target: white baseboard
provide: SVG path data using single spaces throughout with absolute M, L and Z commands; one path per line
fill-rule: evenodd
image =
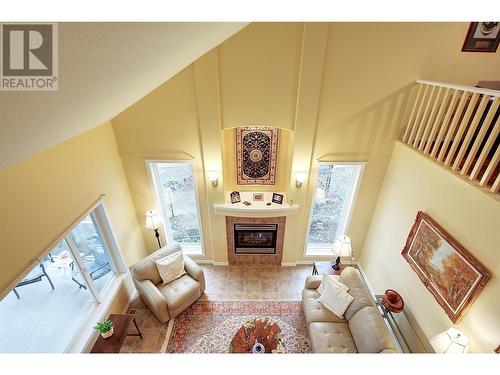
M 297 261 L 296 264 L 299 265 L 312 265 L 314 261 L 310 260 L 303 260 L 301 261 Z
M 293 267 L 297 265 L 296 262 L 283 262 L 282 261 L 281 266 L 286 267 Z
M 215 261 L 213 261 L 213 265 L 216 266 L 227 266 L 230 264 L 226 261 L 221 262 Z
M 137 290 L 134 290 L 134 291 L 131 295 L 124 309 L 123 308 L 123 313 L 127 313 L 130 307 L 131 303 L 138 295 L 138 294 Z
M 205 259 L 197 259 L 193 257 L 190 258 L 193 259 L 196 263 L 201 264 L 212 264 L 214 263 L 213 260 Z

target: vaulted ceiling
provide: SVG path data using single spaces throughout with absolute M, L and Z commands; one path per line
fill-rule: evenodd
M 4 168 L 107 121 L 154 89 L 201 56 L 246 26 L 246 23 L 59 23 L 59 90 L 51 92 L 13 91 L 0 93 L 0 169 Z

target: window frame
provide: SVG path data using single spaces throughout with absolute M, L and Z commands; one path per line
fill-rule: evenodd
M 100 233 L 109 253 L 114 273 L 112 277 L 103 288 L 96 296 L 89 285 L 90 292 L 94 300 L 85 317 L 67 343 L 64 353 L 72 352 L 76 353 L 88 351 L 98 337 L 98 335 L 93 328 L 96 321 L 102 320 L 108 311 L 118 292 L 123 282 L 129 273 L 124 260 L 122 252 L 119 246 L 109 220 L 102 197 L 93 204 L 70 225 L 64 231 L 57 239 L 50 244 L 42 254 L 35 259 L 5 291 L 0 294 L 0 301 L 4 299 L 31 270 L 39 264 L 58 243 L 64 240 L 69 248 L 71 243 L 66 239 L 74 228 L 79 225 L 84 218 L 92 213 L 96 213 L 96 228 Z M 85 277 L 83 273 L 88 272 L 84 266 L 82 270 L 78 265 L 81 275 Z M 74 257 L 72 250 L 70 254 Z
M 318 182 L 320 167 L 324 165 L 359 165 L 360 168 L 355 181 L 350 190 L 349 195 L 349 204 L 343 208 L 349 210 L 346 212 L 342 230 L 339 230 L 340 235 L 346 234 L 350 226 L 353 210 L 356 203 L 361 182 L 367 162 L 363 161 L 317 161 L 313 181 L 310 201 L 307 228 L 304 240 L 303 257 L 308 258 L 321 256 L 326 257 L 334 257 L 334 254 L 330 251 L 330 247 L 320 248 L 315 251 L 308 250 L 309 236 L 313 213 L 317 186 Z
M 161 229 L 161 233 L 163 233 L 165 244 L 167 244 L 169 239 L 167 231 L 168 231 L 166 222 L 168 217 L 165 212 L 166 208 L 164 207 L 163 200 L 160 196 L 160 192 L 158 188 L 157 182 L 159 179 L 158 171 L 155 164 L 170 163 L 190 163 L 193 176 L 194 188 L 194 193 L 199 223 L 200 233 L 200 248 L 191 246 L 187 246 L 180 243 L 185 254 L 195 257 L 204 257 L 206 256 L 204 235 L 202 218 L 199 201 L 199 186 L 196 171 L 195 159 L 185 159 L 147 159 L 145 160 L 154 196 L 156 206 L 163 220 L 164 224 Z

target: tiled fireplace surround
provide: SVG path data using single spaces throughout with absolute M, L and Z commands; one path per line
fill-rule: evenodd
M 285 216 L 279 217 L 266 217 L 262 218 L 240 217 L 226 216 L 226 227 L 227 241 L 228 259 L 229 265 L 280 265 L 282 260 L 284 238 L 286 218 Z M 276 254 L 263 254 L 259 255 L 245 254 L 235 254 L 234 231 L 234 224 L 278 224 L 277 234 L 276 249 Z

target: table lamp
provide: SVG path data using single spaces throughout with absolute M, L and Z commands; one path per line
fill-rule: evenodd
M 337 258 L 335 264 L 331 267 L 335 270 L 340 270 L 340 257 L 348 257 L 352 255 L 351 241 L 349 237 L 345 235 L 342 235 L 336 240 L 331 250 L 333 253 L 337 255 Z
M 465 335 L 464 333 L 457 329 L 452 327 L 440 334 L 430 339 L 430 343 L 437 354 L 438 353 L 464 353 L 469 343 L 469 339 Z
M 154 210 L 148 210 L 147 212 L 146 210 L 145 228 L 154 231 L 156 239 L 157 239 L 159 248 L 161 248 L 160 237 L 159 231 L 158 230 L 163 224 L 163 222 L 159 214 Z

